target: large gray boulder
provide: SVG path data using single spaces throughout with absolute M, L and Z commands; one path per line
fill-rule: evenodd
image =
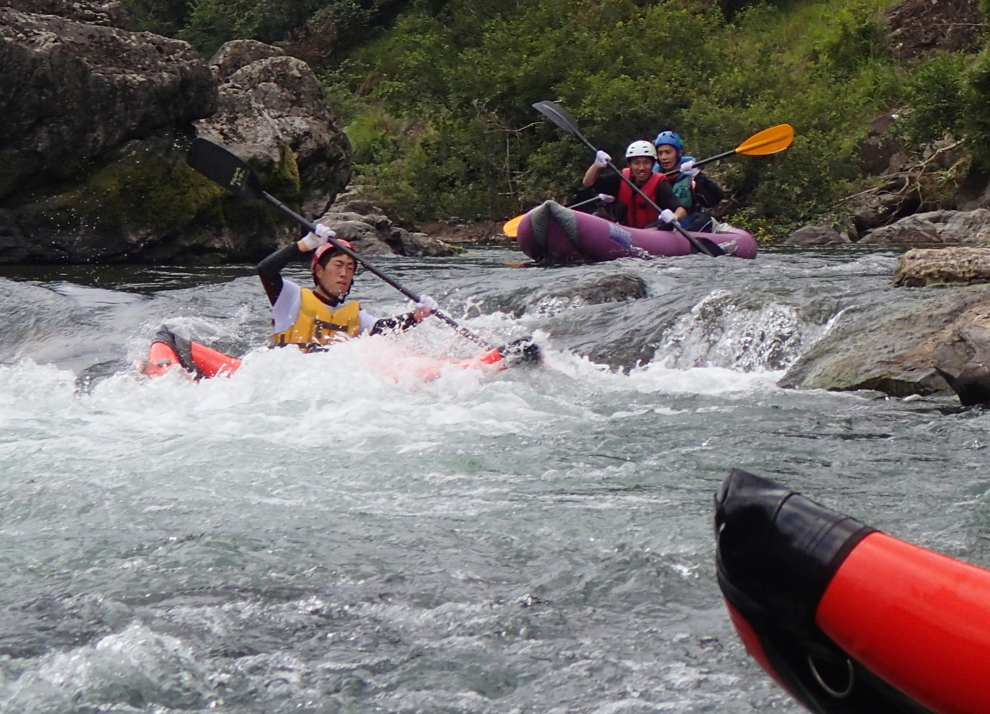
M 167 262 L 215 262 L 255 260 L 300 233 L 298 227 L 262 203 L 238 200 L 186 166 L 184 153 L 197 134 L 224 144 L 249 163 L 268 191 L 311 220 L 323 213 L 350 178 L 350 147 L 326 103 L 319 83 L 307 65 L 259 43 L 234 43 L 219 54 L 212 69 L 188 44 L 149 33 L 134 33 L 115 26 L 114 3 L 85 3 L 56 0 L 17 0 L 20 8 L 66 12 L 70 17 L 0 7 L 0 213 L 0 263 Z M 92 16 L 94 23 L 69 18 Z
M 932 244 L 986 246 L 990 244 L 990 209 L 979 209 L 970 211 L 939 210 L 915 214 L 872 231 L 861 239 L 861 244 Z
M 990 324 L 990 284 L 932 291 L 919 299 L 905 300 L 896 307 L 885 306 L 846 312 L 830 332 L 797 360 L 777 384 L 786 388 L 845 390 L 874 389 L 896 396 L 939 394 L 952 394 L 950 386 L 936 369 L 936 362 L 942 370 L 960 371 L 969 358 L 960 352 L 954 361 L 945 357 L 943 345 L 956 340 L 954 336 L 968 324 Z
M 279 191 L 279 198 L 292 198 L 297 202 L 303 215 L 312 218 L 320 215 L 329 207 L 337 193 L 347 185 L 351 177 L 350 144 L 327 104 L 324 91 L 312 70 L 304 61 L 284 55 L 279 49 L 251 40 L 239 40 L 225 45 L 209 63 L 219 83 L 220 107 L 211 117 L 194 122 L 198 135 L 236 148 L 236 153 L 261 175 L 280 178 L 282 185 L 269 185 L 269 192 Z
M 990 405 L 990 309 L 986 306 L 981 310 L 973 310 L 970 319 L 957 326 L 934 351 L 933 358 L 935 368 L 956 394 L 963 406 L 980 405 Z
M 114 158 L 123 144 L 216 112 L 218 97 L 212 75 L 200 56 L 188 44 L 147 33 L 133 33 L 115 28 L 85 24 L 52 16 L 24 13 L 0 6 L 0 150 L 0 196 L 7 205 L 19 197 L 57 182 L 69 182 Z

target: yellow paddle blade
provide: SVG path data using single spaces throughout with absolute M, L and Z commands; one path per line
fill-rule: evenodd
M 505 235 L 511 238 L 517 238 L 518 227 L 522 220 L 526 214 L 522 214 L 511 219 L 504 224 L 502 230 Z
M 754 156 L 759 155 L 767 155 L 779 152 L 789 147 L 793 141 L 794 131 L 792 126 L 788 124 L 781 124 L 762 131 L 754 135 L 735 148 L 735 153 Z

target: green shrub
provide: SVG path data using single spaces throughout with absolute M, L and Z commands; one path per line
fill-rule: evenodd
M 975 160 L 985 168 L 990 166 L 990 48 L 983 51 L 967 71 L 961 93 L 963 102 L 962 116 L 959 125 L 961 134 L 966 137 L 967 144 Z
M 905 98 L 910 107 L 899 122 L 902 132 L 909 141 L 919 144 L 929 143 L 941 139 L 947 134 L 959 135 L 962 127 L 962 122 L 967 110 L 965 95 L 967 67 L 967 57 L 957 54 L 943 54 L 916 63 L 905 79 L 904 88 Z
M 881 19 L 873 7 L 861 5 L 852 5 L 847 7 L 838 9 L 830 19 L 821 38 L 815 45 L 812 57 L 822 70 L 841 78 L 850 78 L 864 63 L 888 57 L 889 53 L 885 30 L 881 23 Z

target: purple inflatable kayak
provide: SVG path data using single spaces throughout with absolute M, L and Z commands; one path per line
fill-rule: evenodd
M 584 261 L 605 261 L 630 256 L 681 256 L 696 252 L 690 241 L 675 231 L 629 228 L 590 214 L 572 210 L 553 201 L 547 201 L 524 216 L 518 227 L 517 239 L 520 249 L 528 256 L 536 260 L 555 262 Z M 751 259 L 757 256 L 757 242 L 752 235 L 742 229 L 730 228 L 728 230 L 711 233 L 692 233 L 690 235 L 715 242 L 727 255 Z

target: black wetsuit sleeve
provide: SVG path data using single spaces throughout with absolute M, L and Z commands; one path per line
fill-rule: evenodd
M 301 258 L 304 254 L 295 242 L 290 245 L 274 252 L 261 261 L 258 265 L 258 273 L 269 300 L 274 305 L 283 287 L 281 272 L 288 264 Z
M 667 181 L 661 181 L 656 184 L 653 201 L 662 209 L 666 208 L 671 210 L 675 210 L 682 207 L 682 206 L 673 191 L 670 185 Z
M 592 189 L 597 193 L 602 193 L 618 197 L 621 180 L 620 175 L 612 171 L 605 173 L 600 173 L 598 177 L 592 185 Z
M 720 186 L 716 183 L 704 173 L 699 173 L 695 178 L 696 193 L 702 206 L 706 208 L 711 208 L 715 206 L 724 199 L 724 193 Z
M 418 323 L 413 312 L 402 315 L 378 319 L 369 331 L 370 335 L 380 334 L 391 331 L 404 331 L 413 327 Z

